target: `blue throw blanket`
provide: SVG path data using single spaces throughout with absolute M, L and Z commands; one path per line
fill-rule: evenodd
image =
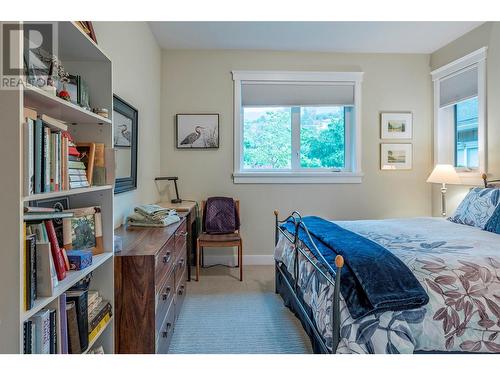
M 351 315 L 355 319 L 379 312 L 404 310 L 418 308 L 428 303 L 428 295 L 414 276 L 404 263 L 382 246 L 364 237 L 318 217 L 312 216 L 301 219 L 309 231 L 319 251 L 334 270 L 336 269 L 334 261 L 336 255 L 343 255 L 345 262 L 341 275 L 341 284 L 340 289 Z M 299 227 L 299 238 L 314 254 L 315 250 L 304 230 Z M 292 220 L 280 226 L 295 235 L 295 227 Z M 322 260 L 316 253 L 317 259 Z

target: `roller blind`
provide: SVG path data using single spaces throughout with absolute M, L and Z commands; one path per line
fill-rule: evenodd
M 346 83 L 337 84 L 331 83 L 311 83 L 307 82 L 303 83 L 298 82 L 296 83 L 270 83 L 248 82 L 243 81 L 241 86 L 242 94 L 242 106 L 263 106 L 267 105 L 286 106 L 315 105 L 354 105 L 354 85 Z
M 446 77 L 440 80 L 440 107 L 444 107 L 455 104 L 458 102 L 474 97 L 478 95 L 478 68 L 476 66 L 464 70 L 449 77 Z

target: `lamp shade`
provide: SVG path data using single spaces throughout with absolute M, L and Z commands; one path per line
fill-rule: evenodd
M 428 183 L 437 183 L 456 184 L 460 184 L 461 182 L 459 177 L 455 170 L 454 166 L 447 164 L 437 164 L 427 180 Z

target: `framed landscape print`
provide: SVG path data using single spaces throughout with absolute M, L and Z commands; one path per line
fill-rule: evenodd
M 412 113 L 406 112 L 408 113 L 381 113 L 381 139 L 412 139 Z
M 204 149 L 219 148 L 219 114 L 176 114 L 176 147 L 179 149 Z
M 73 217 L 63 219 L 63 243 L 66 250 L 76 249 L 77 250 L 92 250 L 93 255 L 104 253 L 103 244 L 102 231 L 101 210 L 99 206 L 93 206 L 95 207 L 90 207 L 66 210 L 66 211 L 75 213 Z
M 412 144 L 387 144 L 381 144 L 381 170 L 408 170 L 412 169 Z

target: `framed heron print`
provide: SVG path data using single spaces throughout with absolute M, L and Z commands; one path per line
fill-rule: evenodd
M 215 149 L 219 148 L 219 114 L 176 114 L 176 145 L 178 149 Z
M 132 106 L 119 97 L 115 95 L 113 97 L 113 126 L 115 159 L 115 194 L 137 189 L 137 158 L 138 136 L 138 111 Z

